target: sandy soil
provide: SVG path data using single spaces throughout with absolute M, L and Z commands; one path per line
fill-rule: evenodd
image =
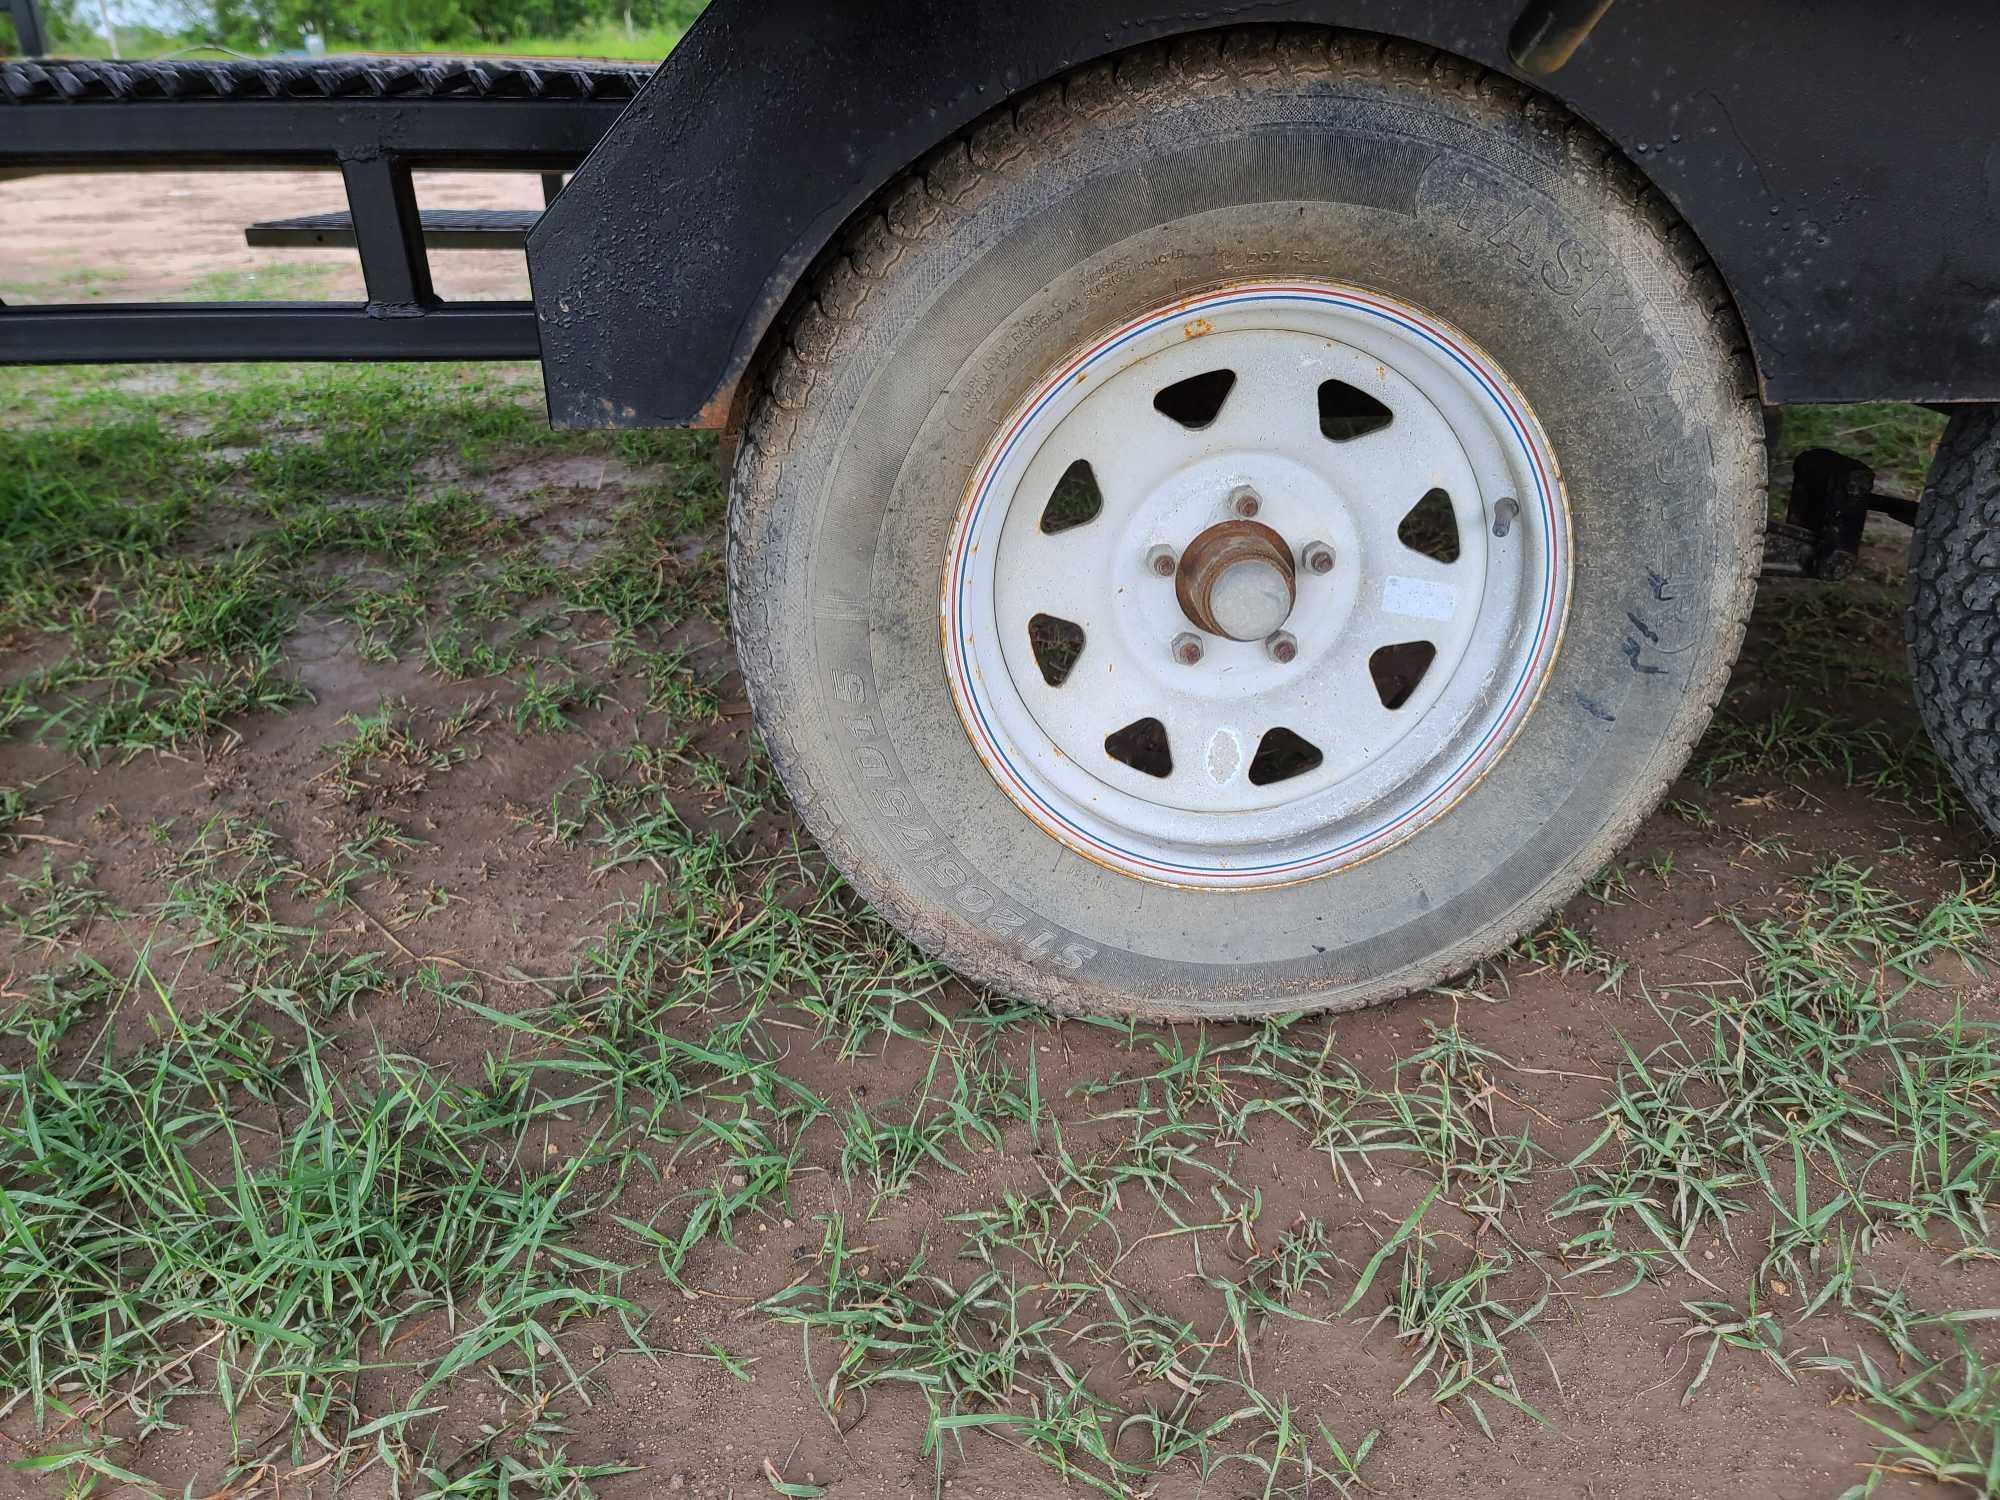
M 187 295 L 189 287 L 220 277 L 237 297 L 256 297 L 259 274 L 271 285 L 273 300 L 358 299 L 364 295 L 357 256 L 349 250 L 246 247 L 242 231 L 252 222 L 345 210 L 346 202 L 337 172 L 231 172 L 54 174 L 0 182 L 0 297 L 17 304 L 86 300 L 106 302 L 154 300 Z M 517 251 L 439 251 L 431 255 L 434 285 L 446 299 L 510 299 L 529 295 L 524 257 Z M 415 176 L 419 205 L 428 208 L 536 208 L 542 203 L 538 176 L 524 173 L 424 172 Z

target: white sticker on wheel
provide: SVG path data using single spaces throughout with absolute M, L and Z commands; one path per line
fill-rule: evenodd
M 1202 764 L 1211 783 L 1219 787 L 1228 785 L 1234 781 L 1243 761 L 1241 741 L 1233 729 L 1225 725 L 1216 729 L 1207 744 Z
M 1384 580 L 1382 595 L 1382 608 L 1388 613 L 1437 621 L 1448 621 L 1455 615 L 1457 604 L 1457 590 L 1453 585 L 1392 574 Z

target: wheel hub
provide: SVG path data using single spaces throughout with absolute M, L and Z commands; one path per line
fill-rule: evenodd
M 1296 599 L 1296 569 L 1292 550 L 1278 532 L 1256 520 L 1234 519 L 1212 525 L 1198 535 L 1184 551 L 1175 583 L 1179 608 L 1190 622 L 1208 633 L 1237 641 L 1262 641 L 1278 631 L 1291 615 Z

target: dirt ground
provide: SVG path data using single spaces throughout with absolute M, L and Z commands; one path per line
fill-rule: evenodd
M 1781 1260 L 1784 1204 L 1831 1201 L 1840 1163 L 1794 1152 L 1808 1104 L 1772 1109 L 1748 1161 L 1701 1137 L 1677 1147 L 1725 1208 L 1639 1193 L 1669 1230 L 1575 1210 L 1580 1188 L 1612 1188 L 1628 1137 L 1614 1107 L 1654 1049 L 1718 1036 L 1719 999 L 1790 982 L 1790 943 L 1917 1026 L 1997 1019 L 1980 930 L 1931 941 L 1940 902 L 1989 880 L 1989 844 L 1923 752 L 1900 658 L 1901 537 L 1883 528 L 1851 586 L 1768 585 L 1720 727 L 1623 857 L 1535 939 L 1449 990 L 1285 1032 L 1293 1061 L 1271 1061 L 1251 1027 L 1138 1030 L 1047 1021 L 935 972 L 843 893 L 806 849 L 756 749 L 720 617 L 719 537 L 706 449 L 536 436 L 530 375 L 388 374 L 401 405 L 345 426 L 307 374 L 123 371 L 26 376 L 6 388 L 0 466 L 52 464 L 65 429 L 144 430 L 168 446 L 118 484 L 193 497 L 154 552 L 67 555 L 50 602 L 0 615 L 0 679 L 21 712 L 0 734 L 0 786 L 22 794 L 12 847 L 0 824 L 0 986 L 24 1017 L 41 977 L 90 961 L 115 980 L 39 1042 L 23 1022 L 0 1034 L 8 1208 L 0 1283 L 0 1455 L 44 1466 L 0 1472 L 3 1493 L 181 1493 L 495 1494 L 511 1456 L 517 1494 L 902 1496 L 1379 1494 L 1679 1498 L 1956 1492 L 1892 1455 L 1864 1415 L 1950 1446 L 1951 1425 L 1865 1403 L 1826 1359 L 1866 1350 L 1887 1370 L 1917 1373 L 1863 1316 L 1874 1286 L 1932 1314 L 2000 1308 L 2000 1259 L 1980 1233 L 1849 1201 Z M 54 1336 L 44 1251 L 136 1284 L 169 1250 L 137 1241 L 95 1262 L 81 1217 L 139 1215 L 140 1185 L 104 1181 L 81 1208 L 36 1174 L 39 1072 L 74 1081 L 240 1015 L 258 1017 L 256 1055 L 212 1062 L 218 1111 L 251 1141 L 237 1166 L 216 1132 L 189 1136 L 190 1183 L 157 1227 L 210 1247 L 126 1311 L 154 1325 L 107 1390 Z M 10 302 L 310 284 L 312 295 L 359 295 L 347 256 L 243 249 L 242 222 L 339 206 L 333 181 L 246 174 L 0 183 L 0 264 Z M 518 1262 L 507 1230 L 468 1227 L 444 1296 L 368 1279 L 450 1214 L 453 1172 L 421 1178 L 423 1209 L 380 1206 L 398 1234 L 349 1243 L 298 1208 L 209 1241 L 231 1189 L 321 1129 L 301 1077 L 361 1112 L 388 1063 L 425 1071 L 478 1129 L 462 1172 L 562 1199 L 560 1225 Z M 243 569 L 254 547 L 278 595 L 272 697 L 149 748 L 129 715 L 94 748 L 79 738 L 121 678 L 44 690 L 61 662 L 131 649 L 112 622 L 143 568 Z M 548 1292 L 546 1310 L 489 1349 L 462 1344 L 506 1290 L 483 1262 Z M 460 255 L 438 277 L 453 295 L 522 295 L 518 257 Z M 318 1009 L 301 1000 L 309 965 L 365 955 L 372 977 Z M 447 184 L 430 202 L 535 202 L 525 179 Z M 474 516 L 438 546 L 389 524 L 447 502 Z M 172 668 L 122 665 L 180 693 L 212 657 L 182 640 Z M 637 980 L 619 952 L 642 916 L 666 960 Z M 1962 1167 L 1965 1222 L 1986 1224 L 1992 1164 Z M 669 1252 L 706 1202 L 735 1202 L 725 1225 Z M 1992 1133 L 2000 1071 L 1959 1091 Z M 1921 1174 L 1900 1156 L 1872 1170 L 1883 1202 Z M 85 865 L 81 906 L 34 881 Z M 424 450 L 397 448 L 404 410 L 437 427 Z M 714 1061 L 754 1021 L 756 1068 Z M 1876 938 L 1813 940 L 1864 908 Z M 1347 1476 L 1321 1434 L 1352 1450 L 1376 1440 Z M 1991 1391 L 1970 1441 L 1990 1453 Z M 372 443 L 390 471 L 353 482 Z M 328 1296 L 310 1316 L 272 1291 Z M 329 1329 L 378 1318 L 351 1348 Z M 1990 1322 L 1965 1327 L 1991 1368 Z
M 342 211 L 347 207 L 337 171 L 52 174 L 0 183 L 0 241 L 7 253 L 0 270 L 0 299 L 19 304 L 71 301 L 135 301 L 220 294 L 232 298 L 358 300 L 365 295 L 355 254 L 341 249 L 253 249 L 244 243 L 244 228 L 254 222 Z M 540 177 L 525 173 L 423 172 L 414 175 L 419 206 L 440 209 L 540 207 Z M 529 295 L 524 260 L 518 252 L 440 251 L 431 256 L 434 285 L 446 299 L 505 300 Z

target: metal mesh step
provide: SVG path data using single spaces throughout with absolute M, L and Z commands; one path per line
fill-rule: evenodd
M 540 210 L 486 209 L 423 209 L 420 216 L 424 245 L 433 250 L 516 250 L 524 248 L 527 233 L 540 216 Z M 245 227 L 246 244 L 261 247 L 353 247 L 357 244 L 351 214 L 344 211 L 257 222 Z

